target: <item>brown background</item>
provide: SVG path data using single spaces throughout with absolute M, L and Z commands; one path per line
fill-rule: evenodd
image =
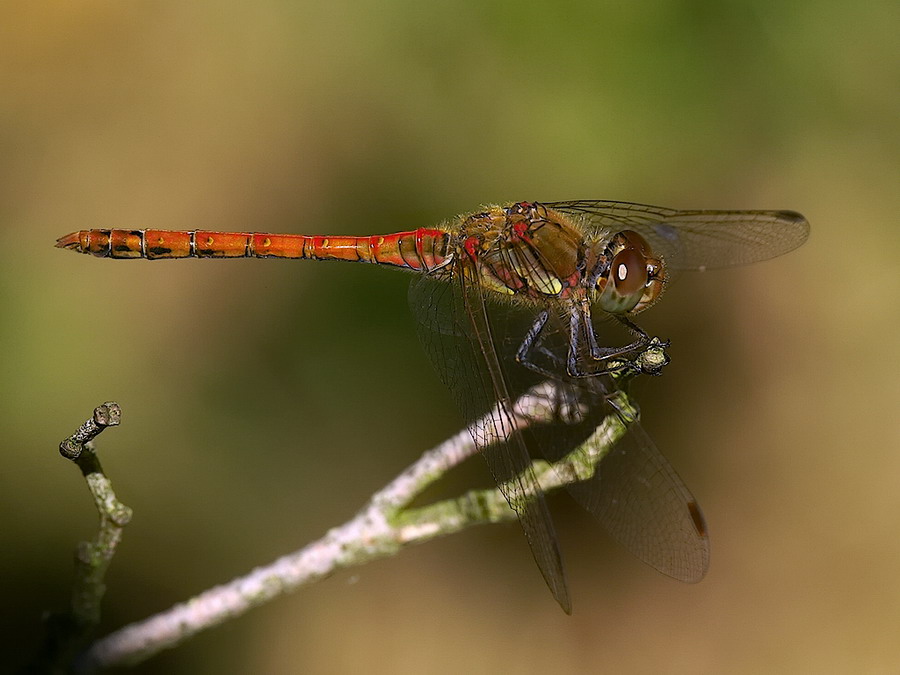
M 149 662 L 141 672 L 599 672 L 888 672 L 900 667 L 900 391 L 897 356 L 900 150 L 896 3 L 774 2 L 547 3 L 539 10 L 521 2 L 117 2 L 4 3 L 0 18 L 0 400 L 3 460 L 0 469 L 2 648 L 13 664 L 34 647 L 41 610 L 66 603 L 75 542 L 93 533 L 95 516 L 78 471 L 57 456 L 56 445 L 97 404 L 112 397 L 124 405 L 124 425 L 100 441 L 104 464 L 135 516 L 109 576 L 104 631 L 136 620 L 296 548 L 351 516 L 373 491 L 458 426 L 460 419 L 417 344 L 402 273 L 359 266 L 255 261 L 110 262 L 54 250 L 55 237 L 85 227 L 168 227 L 364 234 L 423 226 L 496 201 L 611 198 L 698 208 L 789 208 L 803 212 L 813 225 L 809 244 L 787 257 L 744 269 L 685 276 L 644 319 L 646 329 L 674 341 L 666 375 L 639 387 L 646 427 L 705 507 L 713 539 L 712 570 L 702 584 L 686 587 L 656 574 L 614 545 L 565 498 L 553 500 L 569 569 L 576 614 L 564 617 L 540 580 L 517 526 L 475 529 L 330 578 Z M 486 476 L 475 463 L 442 488 L 449 495 Z

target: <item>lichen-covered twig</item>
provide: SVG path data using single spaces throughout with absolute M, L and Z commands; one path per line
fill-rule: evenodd
M 99 515 L 99 529 L 94 541 L 78 543 L 75 555 L 75 569 L 70 610 L 48 615 L 45 644 L 32 665 L 34 670 L 41 672 L 67 672 L 75 656 L 83 649 L 99 622 L 101 601 L 105 591 L 104 577 L 115 553 L 124 528 L 133 514 L 130 508 L 119 502 L 92 446 L 93 439 L 108 427 L 119 425 L 122 411 L 116 402 L 107 402 L 94 409 L 92 416 L 70 436 L 60 443 L 60 453 L 80 467 Z
M 61 443 L 60 452 L 78 465 L 86 481 L 99 515 L 99 530 L 96 538 L 91 542 L 80 542 L 76 554 L 76 570 L 72 601 L 72 612 L 77 621 L 85 625 L 97 625 L 100 615 L 100 602 L 105 592 L 104 576 L 116 552 L 124 528 L 132 518 L 132 510 L 118 500 L 92 446 L 93 439 L 107 427 L 119 425 L 122 411 L 116 402 L 107 402 L 95 409 L 92 418 L 83 424 L 76 433 Z

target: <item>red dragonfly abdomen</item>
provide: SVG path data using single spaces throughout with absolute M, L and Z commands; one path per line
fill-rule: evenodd
M 398 266 L 416 270 L 431 271 L 448 259 L 449 234 L 441 230 L 420 228 L 415 230 L 384 235 L 362 236 L 333 236 L 223 232 L 198 230 L 192 231 L 103 229 L 82 230 L 60 238 L 55 246 L 93 255 L 119 259 L 141 258 L 152 259 L 196 257 L 201 258 L 236 258 L 241 257 L 337 260 Z

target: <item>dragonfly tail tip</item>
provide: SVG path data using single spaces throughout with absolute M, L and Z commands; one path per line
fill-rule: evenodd
M 74 250 L 79 252 L 82 250 L 80 238 L 80 232 L 74 232 L 57 239 L 55 246 L 59 248 Z

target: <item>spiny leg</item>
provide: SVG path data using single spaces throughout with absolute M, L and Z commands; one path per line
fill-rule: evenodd
M 516 353 L 517 362 L 542 376 L 557 380 L 569 377 L 583 378 L 631 371 L 635 373 L 646 372 L 644 368 L 637 363 L 642 354 L 638 353 L 633 361 L 624 355 L 640 351 L 650 343 L 650 338 L 646 336 L 646 341 L 622 348 L 602 348 L 598 346 L 588 316 L 586 322 L 577 307 L 573 306 L 571 310 L 567 355 L 564 361 L 559 352 L 545 346 L 546 326 L 549 319 L 549 311 L 545 310 L 540 313 L 526 334 Z M 536 362 L 538 358 L 544 360 L 548 365 Z M 588 363 L 590 368 L 583 367 L 581 363 Z
M 618 317 L 632 331 L 639 335 L 639 339 L 627 345 L 619 347 L 600 347 L 597 342 L 588 307 L 573 305 L 570 311 L 569 347 L 567 359 L 567 373 L 573 377 L 588 377 L 620 373 L 624 370 L 645 371 L 638 363 L 642 353 L 651 342 L 651 338 L 638 327 L 626 319 Z
M 543 345 L 543 330 L 549 318 L 549 312 L 545 309 L 538 316 L 526 334 L 516 353 L 516 361 L 527 368 L 549 379 L 556 380 L 560 379 L 564 372 L 562 359 L 552 351 Z M 532 359 L 532 353 L 542 356 L 550 362 L 555 371 L 540 365 Z

